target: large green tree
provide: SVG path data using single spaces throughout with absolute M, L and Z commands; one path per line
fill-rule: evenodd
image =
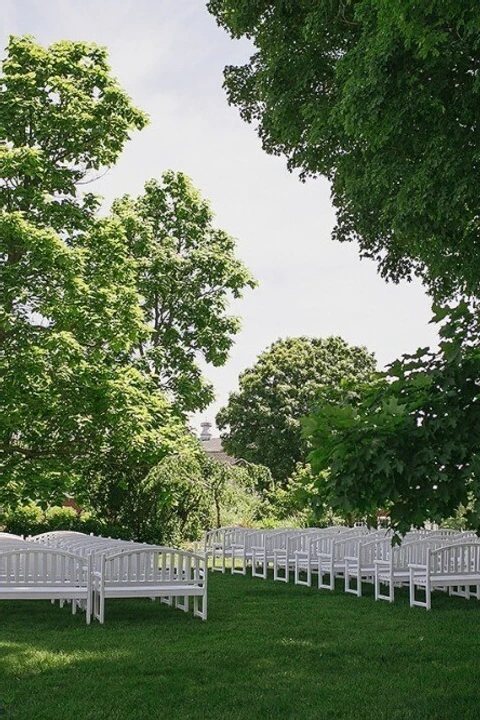
M 478 431 L 480 420 L 480 348 L 478 342 L 480 331 L 480 309 L 462 303 L 454 308 L 436 308 L 436 320 L 444 323 L 440 328 L 440 348 L 435 352 L 423 348 L 392 363 L 386 372 L 378 374 L 373 383 L 355 387 L 346 387 L 325 394 L 314 415 L 304 424 L 313 448 L 311 461 L 318 474 L 315 482 L 317 494 L 323 502 L 343 513 L 358 510 L 374 518 L 379 508 L 387 512 L 393 527 L 403 534 L 413 525 L 422 527 L 426 520 L 438 522 L 453 515 L 460 505 L 467 509 L 466 518 L 470 526 L 480 532 L 480 437 Z
M 99 201 L 90 193 L 82 194 L 82 186 L 115 161 L 132 131 L 146 125 L 145 115 L 136 109 L 111 75 L 104 49 L 81 42 L 59 42 L 45 49 L 29 38 L 10 38 L 0 80 L 0 252 L 2 276 L 2 300 L 1 313 L 2 405 L 0 435 L 2 458 L 2 504 L 35 497 L 47 502 L 58 499 L 94 457 L 96 463 L 123 453 L 134 457 L 150 455 L 150 467 L 174 446 L 182 431 L 168 404 L 151 380 L 129 361 L 133 349 L 147 334 L 136 286 L 136 262 L 128 250 L 124 231 L 118 220 L 96 218 Z
M 141 306 L 145 321 L 151 329 L 148 336 L 141 338 L 136 347 L 139 356 L 138 367 L 152 378 L 157 386 L 169 394 L 177 408 L 187 412 L 205 408 L 214 398 L 213 389 L 203 376 L 197 360 L 201 357 L 214 366 L 224 365 L 239 327 L 239 319 L 227 313 L 230 298 L 240 298 L 244 288 L 255 284 L 245 265 L 235 257 L 235 240 L 225 232 L 213 226 L 213 214 L 207 201 L 203 199 L 186 174 L 166 171 L 159 182 L 153 179 L 146 184 L 144 194 L 135 199 L 127 196 L 113 203 L 113 217 L 120 221 L 126 232 L 128 249 L 136 264 L 136 287 L 142 298 Z
M 209 0 L 208 9 L 234 38 L 245 36 L 252 40 L 256 48 L 247 65 L 225 69 L 225 83 L 229 101 L 238 107 L 243 118 L 257 125 L 265 151 L 286 156 L 290 169 L 300 169 L 302 176 L 323 174 L 331 181 L 333 202 L 337 210 L 336 238 L 342 241 L 358 240 L 361 255 L 375 259 L 383 276 L 396 281 L 418 273 L 434 293 L 447 298 L 459 293 L 480 296 L 480 175 L 478 171 L 480 156 L 480 40 L 480 4 L 475 0 L 431 0 L 422 3 L 415 0 L 235 0 Z
M 349 346 L 340 336 L 321 339 L 301 337 L 279 340 L 261 354 L 253 367 L 244 371 L 239 377 L 239 391 L 231 394 L 227 405 L 219 411 L 216 420 L 219 429 L 227 431 L 222 436 L 225 449 L 230 455 L 269 467 L 275 480 L 283 483 L 292 473 L 297 463 L 306 460 L 309 444 L 302 436 L 301 419 L 315 408 L 321 387 L 335 388 L 348 379 L 361 382 L 369 378 L 375 369 L 375 358 L 364 347 Z
M 230 297 L 239 297 L 244 287 L 255 284 L 245 266 L 235 258 L 233 238 L 213 227 L 211 210 L 183 173 L 165 172 L 161 182 L 149 181 L 141 198 L 117 200 L 109 217 L 99 218 L 100 199 L 83 189 L 116 160 L 132 131 L 144 127 L 146 120 L 111 75 L 105 49 L 82 42 L 59 42 L 45 49 L 28 37 L 10 39 L 0 81 L 0 252 L 2 267 L 2 300 L 0 323 L 3 386 L 0 437 L 3 475 L 2 502 L 8 504 L 35 498 L 46 504 L 60 501 L 65 491 L 74 488 L 78 498 L 88 501 L 100 488 L 110 503 L 111 516 L 135 493 L 135 487 L 165 455 L 186 450 L 193 444 L 184 424 L 185 412 L 208 405 L 213 391 L 203 378 L 196 362 L 198 355 L 215 365 L 224 363 L 239 321 L 226 313 Z

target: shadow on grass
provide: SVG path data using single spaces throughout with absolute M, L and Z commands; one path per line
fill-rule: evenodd
M 362 599 L 344 593 L 340 585 L 334 593 L 246 577 L 212 574 L 209 587 L 209 619 L 206 623 L 158 602 L 107 600 L 106 624 L 86 627 L 82 613 L 72 617 L 68 608 L 59 609 L 46 602 L 0 603 L 0 718 L 11 720 L 149 720 L 153 718 L 215 720 L 291 719 L 296 720 L 339 718 L 406 720 L 410 718 L 438 720 L 478 719 L 480 695 L 480 603 L 435 593 L 432 612 L 408 606 L 407 591 L 401 590 L 395 603 L 374 602 L 370 586 Z

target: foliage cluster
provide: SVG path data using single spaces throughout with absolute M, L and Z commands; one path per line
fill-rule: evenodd
M 26 536 L 59 530 L 70 530 L 87 534 L 92 533 L 106 537 L 116 537 L 124 539 L 132 539 L 131 531 L 127 527 L 111 524 L 89 512 L 77 513 L 72 507 L 52 506 L 45 511 L 36 504 L 29 504 L 4 511 L 0 516 L 0 525 L 5 532 Z
M 256 47 L 248 63 L 239 67 L 230 66 L 225 69 L 225 85 L 230 103 L 236 105 L 245 121 L 255 123 L 266 152 L 287 157 L 289 169 L 298 168 L 303 176 L 322 174 L 332 182 L 332 199 L 337 210 L 336 238 L 341 241 L 357 241 L 363 256 L 375 259 L 383 276 L 396 281 L 418 273 L 434 292 L 449 299 L 459 292 L 480 296 L 480 237 L 478 219 L 480 190 L 478 168 L 480 152 L 480 119 L 478 66 L 480 7 L 476 0 L 418 2 L 414 0 L 355 0 L 351 2 L 311 0 L 263 0 L 209 0 L 208 9 L 234 38 L 248 37 Z
M 340 336 L 323 339 L 299 337 L 279 340 L 259 356 L 253 367 L 246 370 L 240 375 L 238 392 L 230 394 L 227 406 L 219 411 L 216 421 L 219 428 L 226 431 L 222 437 L 224 446 L 230 455 L 269 467 L 275 481 L 284 484 L 294 471 L 297 463 L 305 461 L 309 448 L 309 443 L 302 435 L 300 419 L 312 410 L 318 402 L 320 387 L 334 388 L 347 379 L 357 382 L 365 381 L 375 370 L 374 356 L 362 347 L 349 346 Z
M 157 538 L 160 530 L 169 541 L 194 540 L 199 539 L 206 528 L 230 524 L 252 525 L 261 519 L 263 506 L 262 498 L 255 488 L 255 473 L 259 469 L 246 466 L 232 466 L 221 464 L 201 451 L 194 455 L 172 456 L 165 459 L 149 473 L 141 485 L 142 503 L 143 509 L 136 513 L 136 518 L 145 518 L 142 534 L 145 539 Z
M 324 394 L 306 427 L 306 435 L 313 448 L 312 468 L 318 475 L 315 492 L 340 512 L 361 511 L 372 516 L 382 508 L 398 530 L 449 517 L 461 506 L 468 524 L 480 530 L 477 439 L 479 386 L 478 301 L 480 294 L 480 195 L 478 161 L 480 154 L 480 117 L 478 64 L 480 7 L 475 0 L 419 3 L 414 0 L 363 0 L 322 2 L 318 0 L 280 1 L 210 0 L 208 9 L 233 38 L 248 37 L 256 46 L 248 64 L 225 68 L 225 85 L 230 104 L 236 105 L 245 121 L 256 124 L 265 151 L 286 157 L 289 169 L 299 169 L 301 178 L 322 174 L 330 180 L 337 219 L 334 237 L 341 241 L 357 241 L 362 256 L 375 260 L 382 276 L 395 282 L 419 275 L 435 301 L 434 320 L 448 320 L 440 333 L 440 351 L 423 348 L 396 361 L 370 385 L 334 388 Z
M 113 475 L 107 479 L 99 473 L 96 481 L 83 490 L 85 506 L 93 511 L 83 510 L 79 513 L 69 507 L 50 506 L 45 509 L 33 503 L 4 510 L 0 515 L 0 524 L 8 532 L 27 535 L 61 529 L 132 539 L 160 544 L 180 544 L 200 539 L 205 529 L 224 524 L 263 525 L 272 513 L 271 503 L 256 490 L 261 477 L 266 485 L 273 484 L 268 469 L 248 464 L 228 466 L 211 459 L 194 443 L 189 452 L 186 447 L 182 453 L 167 456 L 153 468 L 134 480 Z M 82 494 L 78 483 L 76 499 L 81 502 Z
M 480 532 L 480 441 L 478 433 L 480 418 L 480 349 L 478 343 L 480 316 L 478 305 L 461 304 L 451 308 L 436 308 L 436 320 L 444 323 L 440 330 L 440 347 L 436 353 L 424 348 L 391 364 L 386 372 L 378 374 L 375 382 L 356 388 L 342 386 L 334 397 L 330 392 L 304 427 L 314 446 L 311 459 L 314 470 L 329 471 L 317 480 L 317 490 L 328 504 L 341 511 L 358 510 L 373 517 L 379 508 L 387 510 L 392 526 L 403 533 L 412 525 L 421 526 L 427 521 L 439 522 L 452 515 L 463 505 L 467 524 Z
M 112 504 L 103 504 L 104 518 L 124 521 L 117 507 L 164 457 L 191 450 L 194 443 L 185 425 L 185 412 L 206 407 L 213 391 L 199 371 L 198 358 L 215 365 L 224 363 L 240 323 L 228 314 L 228 301 L 255 284 L 244 264 L 235 257 L 235 242 L 225 231 L 214 229 L 212 211 L 184 174 L 170 171 L 147 183 L 142 197 L 117 200 L 107 218 L 99 215 L 100 199 L 83 188 L 114 163 L 132 132 L 143 128 L 147 121 L 111 75 L 105 49 L 89 43 L 61 41 L 43 49 L 31 37 L 10 38 L 0 80 L 0 252 L 3 289 L 0 313 L 0 337 L 2 369 L 2 405 L 0 432 L 2 506 L 12 507 L 37 500 L 43 508 L 62 502 L 65 492 L 73 492 L 83 501 L 99 502 L 100 487 Z
M 185 412 L 203 409 L 214 400 L 213 388 L 202 375 L 197 361 L 200 356 L 215 367 L 224 364 L 240 326 L 238 318 L 227 314 L 229 299 L 240 298 L 245 287 L 254 287 L 255 283 L 245 265 L 235 257 L 235 239 L 213 226 L 213 214 L 207 201 L 203 199 L 187 176 L 179 172 L 168 171 L 163 173 L 161 182 L 153 180 L 146 183 L 144 194 L 137 198 L 126 196 L 114 202 L 111 213 L 125 231 L 125 239 L 129 254 L 135 262 L 135 286 L 142 299 L 141 306 L 144 320 L 150 329 L 148 335 L 140 338 L 136 346 L 137 368 L 153 379 L 157 387 L 173 398 L 176 409 Z
M 328 471 L 314 472 L 310 463 L 298 463 L 293 472 L 285 484 L 274 487 L 270 492 L 266 493 L 266 497 L 272 508 L 276 527 L 285 524 L 292 527 L 327 527 L 333 525 L 352 525 L 357 521 L 363 520 L 363 516 L 357 511 L 346 511 L 339 508 L 333 509 L 328 503 L 323 492 L 323 483 L 328 475 Z

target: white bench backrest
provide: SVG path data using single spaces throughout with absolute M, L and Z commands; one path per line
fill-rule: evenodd
M 29 548 L 21 547 L 0 552 L 0 586 L 10 585 L 17 586 L 35 586 L 62 585 L 87 587 L 90 582 L 91 558 L 82 558 L 73 554 L 49 548 Z
M 150 547 L 150 548 L 136 549 L 111 555 L 103 555 L 101 559 L 101 572 L 105 583 L 109 585 L 156 585 L 164 583 L 201 584 L 206 581 L 206 566 L 204 557 L 173 548 Z
M 30 536 L 27 538 L 28 542 L 36 543 L 53 547 L 60 547 L 62 541 L 68 538 L 75 538 L 84 537 L 82 538 L 92 537 L 87 534 L 75 531 L 51 531 L 34 536 Z
M 389 537 L 374 537 L 376 538 L 366 540 L 359 543 L 358 553 L 359 561 L 363 566 L 373 566 L 375 560 L 387 560 L 390 556 L 392 551 L 391 538 Z
M 410 542 L 400 546 L 394 547 L 392 555 L 392 565 L 395 570 L 408 570 L 409 564 L 418 564 L 423 565 L 427 563 L 427 558 L 429 551 L 452 544 L 451 536 L 444 536 L 426 535 L 414 542 Z
M 428 551 L 427 560 L 427 564 L 431 575 L 467 575 L 471 574 L 480 575 L 480 543 L 476 542 L 473 543 L 467 542 L 447 546 Z
M 305 552 L 314 539 L 319 536 L 319 532 L 307 530 L 307 531 L 288 536 L 285 547 L 288 557 L 293 557 L 293 555 L 296 551 Z
M 224 545 L 226 534 L 228 539 L 238 530 L 244 532 L 246 528 L 241 528 L 237 526 L 222 526 L 222 527 L 211 529 L 204 534 L 203 541 L 203 548 L 205 552 L 210 551 L 214 545 Z

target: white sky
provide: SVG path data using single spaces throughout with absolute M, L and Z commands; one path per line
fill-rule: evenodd
M 259 281 L 259 287 L 233 306 L 233 312 L 242 317 L 242 330 L 224 368 L 206 368 L 206 374 L 215 385 L 218 400 L 206 411 L 193 417 L 193 426 L 213 417 L 236 387 L 239 373 L 253 364 L 257 356 L 279 337 L 340 335 L 349 343 L 363 345 L 375 353 L 380 367 L 416 347 L 437 343 L 435 328 L 429 324 L 430 303 L 419 283 L 387 284 L 377 275 L 374 263 L 360 260 L 356 246 L 334 243 L 330 237 L 334 219 L 327 182 L 321 179 L 302 184 L 286 170 L 285 160 L 264 154 L 254 128 L 241 120 L 236 109 L 228 106 L 222 86 L 224 65 L 245 62 L 251 49 L 247 42 L 232 41 L 207 12 L 204 0 L 1 0 L 0 40 L 3 49 L 10 34 L 31 34 L 44 45 L 60 39 L 93 41 L 108 48 L 112 70 L 125 90 L 150 117 L 149 128 L 133 136 L 116 167 L 90 189 L 110 200 L 122 194 L 141 194 L 144 182 L 168 169 L 185 172 L 212 205 L 217 225 L 238 239 L 238 253 Z

